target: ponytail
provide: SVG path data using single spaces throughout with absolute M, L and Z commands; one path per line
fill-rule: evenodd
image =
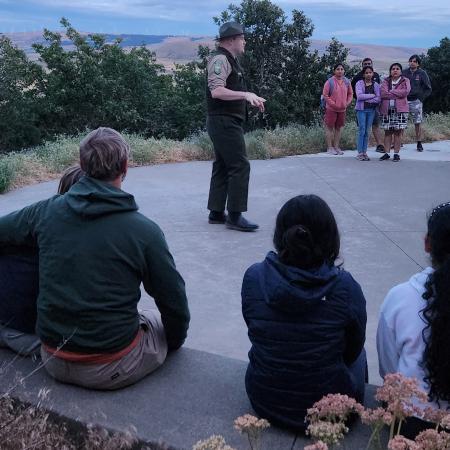
M 320 248 L 314 244 L 313 238 L 311 233 L 305 226 L 299 225 L 294 225 L 284 232 L 282 236 L 282 244 L 283 248 L 279 254 L 280 260 L 285 264 L 295 266 L 304 269 L 320 266 L 324 260 L 323 254 Z
M 281 262 L 303 269 L 309 269 L 317 267 L 325 263 L 332 265 L 338 257 L 340 248 L 340 238 L 335 218 L 327 203 L 317 195 L 300 195 L 291 199 L 283 205 L 276 219 L 276 226 L 273 241 Z

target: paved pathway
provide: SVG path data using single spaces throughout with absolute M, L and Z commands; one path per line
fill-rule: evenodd
M 186 281 L 192 316 L 187 346 L 193 348 L 246 361 L 249 343 L 240 309 L 240 290 L 243 273 L 248 266 L 263 259 L 270 248 L 276 214 L 283 203 L 293 196 L 302 193 L 314 193 L 323 197 L 335 212 L 342 237 L 342 255 L 345 266 L 361 284 L 366 296 L 368 313 L 367 344 L 371 382 L 378 383 L 375 337 L 378 309 L 386 293 L 394 284 L 403 281 L 428 264 L 422 243 L 426 225 L 426 212 L 439 202 L 450 200 L 450 140 L 425 145 L 424 153 L 417 153 L 412 145 L 406 145 L 402 151 L 402 161 L 398 163 L 376 161 L 376 153 L 370 152 L 374 157 L 371 162 L 361 162 L 352 157 L 356 153 L 349 151 L 343 156 L 315 155 L 292 157 L 267 161 L 252 161 L 252 169 L 248 217 L 261 225 L 259 232 L 249 234 L 228 230 L 224 226 L 207 224 L 206 204 L 211 166 L 209 162 L 180 163 L 131 169 L 124 184 L 124 189 L 134 194 L 142 212 L 157 222 L 163 228 L 179 269 Z M 56 190 L 57 183 L 53 181 L 20 189 L 0 196 L 0 215 L 52 195 Z M 142 302 L 147 303 L 151 300 L 144 293 Z

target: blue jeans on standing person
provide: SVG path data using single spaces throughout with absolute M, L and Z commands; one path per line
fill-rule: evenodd
M 358 134 L 357 147 L 358 153 L 366 153 L 367 149 L 370 130 L 375 116 L 376 110 L 375 108 L 371 109 L 365 109 L 356 111 L 357 116 L 358 128 Z

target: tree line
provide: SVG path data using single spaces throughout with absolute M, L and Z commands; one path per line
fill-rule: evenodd
M 206 62 L 211 49 L 199 46 L 199 60 L 178 66 L 169 74 L 156 60 L 155 54 L 143 46 L 127 50 L 121 47 L 120 38 L 109 44 L 101 34 L 81 35 L 64 17 L 61 21 L 64 33 L 72 44 L 70 51 L 63 49 L 61 33 L 44 30 L 44 43 L 32 45 L 40 61 L 33 62 L 5 36 L 0 36 L 0 151 L 5 152 L 33 146 L 61 134 L 71 135 L 100 126 L 107 126 L 120 130 L 147 136 L 181 139 L 204 127 L 205 114 Z M 241 61 L 244 69 L 249 90 L 267 99 L 266 113 L 260 114 L 252 111 L 248 123 L 249 129 L 280 126 L 295 122 L 309 124 L 318 120 L 320 92 L 335 63 L 346 61 L 349 50 L 333 38 L 323 55 L 311 50 L 309 41 L 315 27 L 302 11 L 294 10 L 289 20 L 281 8 L 268 0 L 242 0 L 239 5 L 231 5 L 214 20 L 217 25 L 230 20 L 238 20 L 248 32 L 246 36 L 246 52 Z M 433 94 L 426 105 L 430 111 L 448 112 L 450 108 L 450 39 L 443 38 L 439 47 L 432 47 L 424 57 L 423 66 L 429 72 L 433 86 Z M 359 69 L 346 65 L 346 75 L 351 76 Z

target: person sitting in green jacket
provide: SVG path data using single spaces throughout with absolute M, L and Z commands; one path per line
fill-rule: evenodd
M 157 224 L 139 213 L 133 196 L 120 189 L 128 168 L 129 146 L 118 132 L 109 128 L 98 128 L 87 135 L 80 144 L 80 165 L 85 174 L 66 194 L 54 196 L 0 218 L 0 246 L 20 245 L 37 246 L 39 250 L 39 288 L 36 331 L 42 342 L 41 355 L 47 371 L 59 381 L 96 389 L 117 389 L 134 383 L 162 365 L 169 350 L 178 349 L 185 341 L 190 318 L 184 282 L 177 270 L 163 233 Z M 154 299 L 160 315 L 152 311 L 137 311 L 141 284 Z

